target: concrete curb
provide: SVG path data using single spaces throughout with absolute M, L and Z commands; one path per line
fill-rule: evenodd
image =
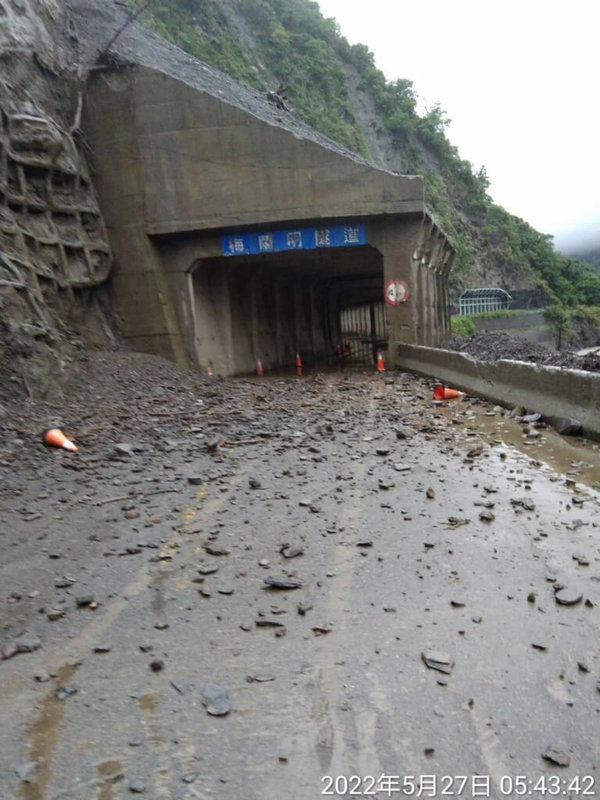
M 413 345 L 399 345 L 395 366 L 426 377 L 436 378 L 441 382 L 507 407 L 522 406 L 531 411 L 540 412 L 551 424 L 563 417 L 573 418 L 581 422 L 584 436 L 600 440 L 600 374 L 579 370 L 573 370 L 509 360 L 500 360 L 496 363 L 479 361 L 467 355 L 453 351 Z

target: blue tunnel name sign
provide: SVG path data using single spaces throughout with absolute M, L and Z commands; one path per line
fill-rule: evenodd
M 364 223 L 345 224 L 316 228 L 302 228 L 287 230 L 278 230 L 269 232 L 226 234 L 222 236 L 222 252 L 224 256 L 237 256 L 297 250 L 310 250 L 319 248 L 344 247 L 366 244 L 366 232 Z

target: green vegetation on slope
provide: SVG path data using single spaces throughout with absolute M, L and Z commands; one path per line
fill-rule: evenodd
M 456 336 L 467 337 L 474 335 L 476 331 L 475 326 L 470 316 L 462 315 L 453 315 L 451 318 L 451 333 Z
M 387 166 L 403 173 L 424 175 L 427 204 L 452 241 L 457 254 L 450 280 L 454 297 L 465 287 L 478 285 L 478 270 L 485 265 L 503 276 L 503 289 L 518 281 L 542 287 L 552 301 L 567 305 L 600 305 L 600 277 L 587 264 L 555 253 L 551 239 L 492 202 L 488 194 L 489 182 L 484 169 L 475 170 L 471 163 L 462 158 L 446 136 L 447 116 L 437 104 L 421 116 L 417 111 L 417 96 L 409 80 L 388 81 L 375 65 L 373 55 L 364 44 L 352 45 L 341 35 L 334 20 L 322 17 L 317 3 L 310 0 L 152 0 L 141 19 L 160 34 L 198 58 L 226 72 L 245 85 L 264 90 L 285 85 L 289 103 L 303 120 L 335 141 L 368 158 L 368 148 L 355 108 L 356 93 L 368 99 L 377 113 L 371 124 L 391 140 L 395 158 Z M 141 0 L 128 0 L 132 10 L 140 7 Z

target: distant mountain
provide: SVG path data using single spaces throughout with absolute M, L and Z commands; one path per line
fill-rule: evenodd
M 597 273 L 600 273 L 600 220 L 588 220 L 584 226 L 580 229 L 571 231 L 566 235 L 560 236 L 557 245 L 557 249 L 567 257 L 577 259 L 592 266 Z
M 580 251 L 571 253 L 571 257 L 575 258 L 590 265 L 600 274 L 600 248 L 597 249 Z

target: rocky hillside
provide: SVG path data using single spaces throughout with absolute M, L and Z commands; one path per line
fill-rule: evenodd
M 68 24 L 62 4 L 56 0 L 2 4 L 0 99 L 0 385 L 2 393 L 18 391 L 25 395 L 51 398 L 68 375 L 70 360 L 86 342 L 107 345 L 113 337 L 101 307 L 107 305 L 103 288 L 111 269 L 111 253 L 79 135 L 78 124 L 81 96 L 77 75 L 70 72 L 71 57 L 68 47 L 59 44 L 55 26 Z

